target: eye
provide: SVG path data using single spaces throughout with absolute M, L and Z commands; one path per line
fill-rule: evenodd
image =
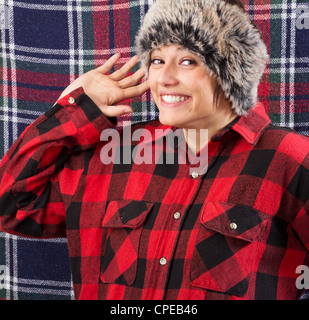
M 163 60 L 156 58 L 155 58 L 151 60 L 150 63 L 156 65 L 162 64 L 163 62 Z
M 183 59 L 181 62 L 181 64 L 186 66 L 195 65 L 196 63 L 196 61 L 192 59 Z

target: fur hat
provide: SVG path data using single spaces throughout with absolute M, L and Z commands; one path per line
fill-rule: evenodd
M 216 78 L 226 96 L 232 103 L 232 107 L 238 115 L 242 115 L 255 106 L 257 99 L 257 89 L 268 58 L 267 50 L 260 33 L 256 26 L 251 22 L 250 18 L 239 1 L 229 0 L 157 0 L 148 11 L 145 16 L 144 21 L 136 37 L 137 53 L 140 57 L 142 65 L 148 72 L 151 51 L 164 45 L 178 44 L 189 50 L 198 56 L 212 76 Z

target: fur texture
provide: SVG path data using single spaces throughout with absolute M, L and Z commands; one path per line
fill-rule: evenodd
M 232 5 L 223 0 L 158 0 L 147 12 L 142 26 L 136 38 L 137 52 L 141 59 L 142 64 L 148 71 L 150 60 L 150 55 L 153 50 L 164 45 L 178 44 L 191 51 L 199 57 L 211 75 L 215 76 L 225 95 L 232 103 L 232 107 L 238 115 L 242 115 L 255 106 L 257 99 L 257 89 L 268 58 L 266 47 L 257 28 L 251 21 L 248 14 L 237 5 Z

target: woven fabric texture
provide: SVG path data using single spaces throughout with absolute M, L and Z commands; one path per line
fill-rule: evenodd
M 119 67 L 135 54 L 135 36 L 142 20 L 153 0 L 69 0 L 65 1 L 49 0 L 3 0 L 0 5 L 1 12 L 0 51 L 0 160 L 28 125 L 52 106 L 66 86 L 78 76 L 103 63 L 114 53 L 121 52 L 121 58 L 115 68 Z M 270 58 L 259 87 L 259 100 L 263 103 L 268 114 L 274 124 L 292 128 L 300 133 L 309 135 L 309 3 L 305 0 L 243 0 L 245 8 L 262 33 Z M 0 287 L 0 299 L 24 300 L 29 299 L 74 299 L 66 239 L 45 240 L 27 239 L 0 233 L 0 271 L 0 279 L 5 279 L 5 286 Z M 120 119 L 120 125 L 157 119 L 158 113 L 149 91 L 141 97 L 131 100 L 135 113 Z

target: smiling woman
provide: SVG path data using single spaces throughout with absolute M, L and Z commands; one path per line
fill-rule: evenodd
M 265 299 L 298 299 L 303 288 L 295 285 L 298 275 L 295 271 L 309 262 L 309 139 L 287 128 L 274 127 L 257 96 L 257 89 L 267 61 L 266 47 L 259 32 L 238 0 L 157 0 L 148 12 L 136 38 L 137 52 L 143 67 L 134 73 L 130 73 L 140 60 L 135 55 L 115 72 L 111 72 L 121 54 L 114 55 L 101 66 L 82 75 L 65 89 L 53 107 L 29 126 L 2 160 L 0 171 L 0 230 L 17 235 L 41 238 L 67 237 L 76 299 L 182 299 Z M 158 120 L 134 124 L 129 130 L 117 127 L 117 117 L 133 111 L 132 107 L 120 102 L 141 95 L 150 89 L 160 113 Z M 102 139 L 102 132 L 112 133 L 112 146 L 117 143 L 114 159 L 124 159 L 132 154 L 136 161 L 100 161 L 108 152 L 109 139 Z M 207 167 L 200 171 L 194 159 L 204 155 Z M 183 139 L 169 139 L 168 133 L 180 132 Z M 155 161 L 139 161 L 150 155 L 155 155 Z M 182 154 L 177 151 L 184 146 L 188 146 Z M 188 134 L 189 130 L 196 131 L 194 136 Z
M 159 117 L 161 123 L 167 125 L 188 129 L 208 129 L 209 138 L 219 132 L 228 124 L 237 117 L 236 113 L 231 107 L 232 103 L 224 97 L 220 100 L 220 104 L 216 106 L 214 103 L 215 99 L 215 91 L 217 84 L 215 77 L 211 76 L 198 56 L 186 49 L 178 45 L 163 46 L 152 51 L 148 80 L 152 94 L 160 112 Z

